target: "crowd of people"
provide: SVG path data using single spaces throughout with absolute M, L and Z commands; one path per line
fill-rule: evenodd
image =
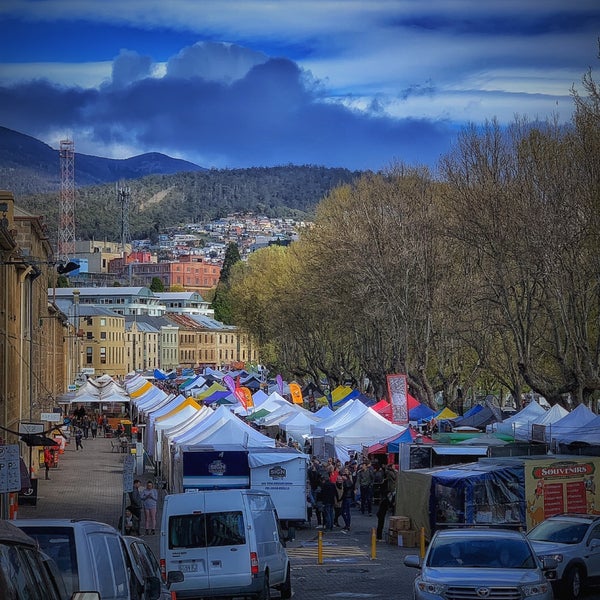
M 334 527 L 341 527 L 343 532 L 350 532 L 352 516 L 351 508 L 358 508 L 363 515 L 372 516 L 373 506 L 378 504 L 377 517 L 377 539 L 381 542 L 387 512 L 393 508 L 395 496 L 397 473 L 394 464 L 382 465 L 365 457 L 359 462 L 359 458 L 355 457 L 343 464 L 338 460 L 330 458 L 325 462 L 313 456 L 309 466 L 307 480 L 307 522 L 312 527 L 313 515 L 316 519 L 316 528 L 326 531 L 332 531 Z

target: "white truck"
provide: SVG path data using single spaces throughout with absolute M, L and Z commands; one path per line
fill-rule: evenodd
M 191 445 L 176 447 L 172 455 L 170 493 L 217 489 L 253 489 L 267 492 L 271 495 L 282 527 L 288 530 L 288 537 L 293 537 L 293 528 L 306 520 L 306 504 L 307 455 L 293 448 L 250 448 L 231 446 L 218 446 Z

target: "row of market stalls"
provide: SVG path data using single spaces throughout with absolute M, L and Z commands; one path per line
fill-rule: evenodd
M 306 408 L 307 389 L 303 390 L 304 403 L 291 402 L 289 384 L 269 388 L 246 373 L 229 374 L 239 383 L 246 383 L 251 395 L 243 403 L 227 384 L 222 373 L 205 372 L 201 375 L 194 374 L 167 388 L 137 375 L 127 379 L 123 388 L 127 400 L 118 399 L 144 427 L 144 449 L 172 487 L 182 476 L 175 469 L 183 452 L 192 447 L 222 447 L 227 444 L 246 449 L 274 451 L 276 434 L 302 448 L 308 439 L 314 454 L 323 458 L 334 456 L 345 462 L 353 453 L 382 457 L 383 461 L 399 463 L 396 513 L 410 517 L 415 527 L 423 527 L 428 534 L 437 528 L 455 523 L 484 523 L 530 527 L 549 515 L 567 511 L 596 512 L 594 474 L 600 465 L 593 454 L 600 454 L 600 418 L 582 404 L 570 412 L 559 406 L 547 409 L 534 402 L 509 416 L 488 398 L 460 416 L 446 408 L 435 411 L 408 395 L 408 423 L 393 423 L 391 406 L 386 401 L 376 402 L 345 386 L 333 391 L 327 400 L 317 396 L 312 411 Z M 106 382 L 92 382 L 93 388 L 86 389 L 78 397 L 88 394 L 102 401 L 122 391 Z M 438 432 L 428 437 L 432 424 L 437 425 Z M 97 397 L 97 387 L 105 388 Z

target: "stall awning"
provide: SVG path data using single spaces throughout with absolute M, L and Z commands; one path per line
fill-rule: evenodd
M 471 447 L 459 446 L 461 447 L 450 446 L 440 447 L 432 446 L 433 451 L 438 455 L 458 455 L 481 456 L 486 456 L 488 450 L 487 446 L 475 447 Z

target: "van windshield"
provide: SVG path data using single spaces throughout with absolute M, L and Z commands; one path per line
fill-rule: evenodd
M 218 546 L 242 545 L 246 543 L 243 515 L 241 511 L 231 511 L 200 514 L 174 515 L 169 518 L 169 548 L 198 548 Z
M 78 570 L 73 528 L 54 527 L 56 528 L 28 526 L 19 526 L 22 530 L 37 541 L 40 548 L 43 552 L 53 559 L 62 575 L 66 589 L 68 593 L 69 598 L 74 591 L 79 591 Z

